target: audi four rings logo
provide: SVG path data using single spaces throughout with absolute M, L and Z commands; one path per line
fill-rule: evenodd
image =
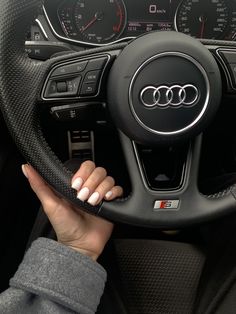
M 195 104 L 200 97 L 200 93 L 197 87 L 191 84 L 187 84 L 183 86 L 177 85 L 167 86 L 163 85 L 158 87 L 150 86 L 145 87 L 141 92 L 140 97 L 143 105 L 150 108 L 154 107 L 158 107 L 165 108 L 169 106 L 173 107 L 177 107 L 182 105 L 185 106 L 191 106 Z

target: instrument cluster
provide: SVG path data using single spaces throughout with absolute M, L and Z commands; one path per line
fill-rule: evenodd
M 154 31 L 172 30 L 181 32 L 199 39 L 206 38 L 206 39 L 229 40 L 234 41 L 236 37 L 236 0 L 140 0 L 136 1 L 132 0 L 46 0 L 44 4 L 44 13 L 52 30 L 57 37 L 64 40 L 91 46 L 100 46 L 135 38 L 147 32 Z

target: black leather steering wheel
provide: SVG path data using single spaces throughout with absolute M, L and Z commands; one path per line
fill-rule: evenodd
M 216 195 L 203 195 L 198 191 L 197 180 L 201 148 L 201 133 L 211 121 L 219 106 L 221 97 L 221 78 L 218 66 L 210 51 L 198 41 L 183 34 L 172 32 L 149 33 L 127 44 L 111 45 L 51 59 L 45 62 L 35 62 L 28 58 L 24 48 L 26 31 L 37 14 L 39 8 L 43 3 L 39 0 L 0 0 L 0 80 L 1 110 L 11 134 L 20 150 L 27 160 L 57 192 L 74 204 L 83 208 L 88 212 L 112 220 L 136 225 L 163 228 L 175 228 L 209 220 L 236 210 L 236 187 L 232 186 Z M 95 207 L 77 200 L 75 191 L 70 187 L 71 173 L 53 153 L 44 138 L 39 121 L 39 107 L 43 103 L 63 100 L 83 102 L 96 99 L 100 85 L 107 81 L 107 94 L 106 101 L 116 124 L 120 130 L 121 140 L 132 186 L 132 193 L 128 198 L 112 202 L 105 202 L 99 206 Z M 194 138 L 187 160 L 184 182 L 180 189 L 172 191 L 153 191 L 145 183 L 135 151 L 135 142 L 152 145 L 159 145 Z M 84 94 L 73 91 L 78 87 L 84 75 L 83 65 L 89 70 L 100 70 L 99 85 L 90 87 Z M 56 84 L 61 82 L 60 71 L 65 66 L 74 67 L 74 73 L 68 73 L 64 80 L 74 78 L 72 90 L 61 92 L 55 89 Z M 163 101 L 159 87 L 166 88 L 168 104 Z M 161 201 L 168 205 L 162 208 L 154 207 Z M 98 90 L 90 97 L 88 93 L 93 87 Z M 165 104 L 165 109 L 161 108 Z

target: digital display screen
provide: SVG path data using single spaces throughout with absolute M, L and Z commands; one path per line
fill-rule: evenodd
M 140 0 L 135 3 L 135 7 L 133 0 L 126 0 L 127 18 L 127 27 L 126 36 L 138 36 L 146 32 L 157 30 L 174 30 L 174 19 L 177 8 L 181 0 Z M 140 19 L 138 18 L 140 15 Z

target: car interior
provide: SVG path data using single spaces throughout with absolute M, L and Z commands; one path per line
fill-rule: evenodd
M 21 170 L 22 163 L 30 163 L 56 192 L 73 204 L 94 215 L 98 215 L 115 223 L 113 234 L 99 261 L 107 270 L 108 280 L 97 314 L 145 314 L 236 313 L 236 122 L 236 0 L 11 0 L 1 1 L 0 38 L 0 97 L 1 121 L 0 168 L 1 228 L 0 290 L 5 290 L 32 241 L 41 236 L 56 238 L 52 228 Z M 69 183 L 72 175 L 85 160 L 92 160 L 107 170 L 124 189 L 122 198 L 95 206 L 79 201 Z

